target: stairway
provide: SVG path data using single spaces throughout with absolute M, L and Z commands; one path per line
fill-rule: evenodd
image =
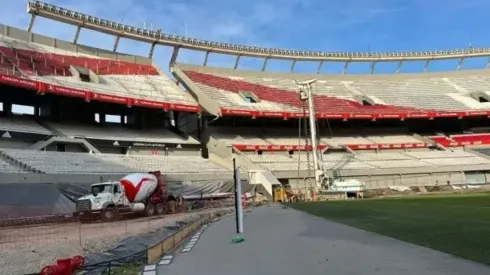
M 58 130 L 47 123 L 40 118 L 35 118 L 35 121 L 46 129 L 53 133 L 54 135 L 62 137 L 67 137 L 67 135 Z
M 13 158 L 5 153 L 1 151 L 0 152 L 0 159 L 4 160 L 4 161 L 20 168 L 18 169 L 26 172 L 33 173 L 45 173 L 28 165 Z

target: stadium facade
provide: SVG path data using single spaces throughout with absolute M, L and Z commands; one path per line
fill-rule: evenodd
M 124 25 L 37 1 L 30 1 L 27 8 L 32 17 L 27 31 L 0 25 L 0 79 L 2 110 L 0 120 L 0 182 L 5 186 L 19 184 L 56 184 L 62 192 L 77 185 L 86 187 L 88 183 L 119 178 L 127 173 L 160 170 L 165 173 L 170 181 L 179 182 L 189 192 L 215 192 L 229 188 L 234 157 L 242 169 L 242 178 L 253 184 L 265 186 L 269 194 L 275 184 L 289 184 L 294 188 L 311 186 L 314 177 L 311 165 L 307 123 L 308 111 L 301 100 L 296 82 L 313 78 L 317 80 L 313 88 L 314 113 L 318 123 L 318 145 L 321 164 L 329 178 L 362 179 L 371 190 L 392 186 L 466 185 L 487 183 L 490 178 L 488 119 L 490 115 L 490 75 L 488 70 L 458 71 L 465 58 L 490 56 L 488 48 L 409 53 L 333 53 L 271 49 L 205 41 Z M 396 74 L 336 75 L 319 74 L 324 62 L 346 62 L 344 73 L 351 62 L 370 62 L 373 73 L 378 62 L 399 62 Z M 37 15 L 77 26 L 73 42 L 63 41 L 30 32 Z M 404 62 L 426 60 L 426 68 L 431 61 L 441 59 L 460 59 L 458 67 L 455 72 L 398 74 Z M 76 44 L 82 27 L 116 36 L 113 52 Z M 148 57 L 117 53 L 119 38 L 134 39 L 152 45 Z M 174 48 L 169 67 L 174 79 L 169 78 L 152 61 L 154 49 L 158 44 Z M 217 68 L 206 66 L 210 52 L 237 56 L 233 68 Z M 204 64 L 185 64 L 177 62 L 180 48 L 206 52 Z M 264 61 L 261 71 L 247 71 L 238 69 L 240 57 L 262 57 Z M 274 59 L 291 60 L 291 73 L 267 73 L 267 62 Z M 297 74 L 293 72 L 297 61 L 319 62 L 317 74 Z M 11 113 L 14 104 L 34 107 L 33 115 L 18 115 Z M 107 116 L 117 116 L 121 123 L 106 121 Z

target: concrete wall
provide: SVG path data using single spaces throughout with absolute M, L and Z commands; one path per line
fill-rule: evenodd
M 101 175 L 70 175 L 40 174 L 28 173 L 24 174 L 14 173 L 10 174 L 6 173 L 4 174 L 0 174 L 0 184 L 23 183 L 65 183 L 92 183 L 113 180 L 119 180 L 127 174 Z M 232 172 L 228 173 L 214 174 L 209 173 L 195 174 L 169 174 L 165 176 L 168 181 L 182 181 L 205 180 L 229 180 L 233 178 Z M 243 179 L 247 179 L 247 174 L 242 172 L 241 177 Z
M 77 45 L 70 42 L 60 40 L 42 35 L 27 32 L 27 31 L 4 25 L 0 24 L 0 35 L 4 35 L 27 42 L 31 42 L 40 44 L 65 50 L 106 58 L 141 64 L 150 65 L 154 64 L 150 58 L 121 53 L 115 53 L 111 51 L 92 47 L 83 45 Z
M 30 142 L 15 140 L 10 140 L 2 139 L 4 140 L 0 140 L 0 148 L 17 149 L 27 149 L 35 143 L 36 142 Z
M 343 178 L 345 179 L 355 179 L 364 181 L 367 189 L 376 189 L 387 188 L 391 186 L 431 186 L 440 185 L 438 186 L 447 185 L 457 185 L 466 184 L 465 178 L 465 174 L 461 172 L 448 172 L 446 173 L 429 173 L 407 174 L 376 175 L 368 176 L 353 176 Z M 293 178 L 288 180 L 291 188 L 296 189 L 307 188 L 315 185 L 313 179 L 301 179 Z M 487 176 L 487 183 L 490 178 Z

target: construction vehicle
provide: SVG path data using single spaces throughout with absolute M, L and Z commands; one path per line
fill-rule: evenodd
M 280 202 L 284 203 L 289 202 L 294 202 L 297 200 L 297 196 L 287 187 L 279 186 L 274 189 L 274 201 L 276 202 Z
M 91 194 L 79 198 L 76 203 L 76 210 L 73 215 L 78 218 L 83 222 L 98 220 L 99 219 L 105 222 L 114 221 L 120 219 L 123 215 L 134 214 L 149 216 L 164 214 L 167 208 L 167 201 L 168 193 L 166 184 L 159 170 L 154 172 L 129 174 L 119 181 L 96 183 L 91 186 Z

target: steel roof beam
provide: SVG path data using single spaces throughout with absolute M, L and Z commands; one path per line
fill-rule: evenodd
M 83 24 L 83 27 L 89 29 L 112 35 L 119 35 L 125 38 L 132 39 L 144 42 L 152 43 L 156 40 L 158 44 L 202 51 L 210 51 L 222 54 L 237 55 L 275 59 L 280 59 L 306 61 L 317 61 L 354 62 L 374 62 L 411 61 L 454 59 L 472 57 L 482 57 L 490 56 L 490 48 L 473 48 L 418 52 L 388 52 L 366 53 L 330 52 L 310 51 L 304 51 L 280 49 L 257 47 L 202 40 L 193 38 L 152 31 L 99 18 L 53 5 L 37 1 L 28 1 L 28 13 L 77 26 Z

